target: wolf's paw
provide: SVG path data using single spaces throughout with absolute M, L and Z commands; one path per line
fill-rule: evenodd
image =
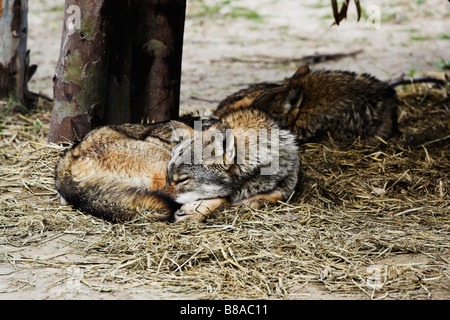
M 214 199 L 200 200 L 194 202 L 183 205 L 180 209 L 175 212 L 174 216 L 175 222 L 183 221 L 190 219 L 201 221 L 203 221 L 218 211 L 226 208 L 229 206 L 229 202 L 225 199 L 221 198 Z
M 195 202 L 183 205 L 180 209 L 176 211 L 174 215 L 175 221 L 176 222 L 192 219 L 195 220 L 202 221 L 206 220 L 207 216 L 208 215 L 203 212 L 205 212 L 205 208 L 201 204 L 201 202 Z
M 252 209 L 259 209 L 263 208 L 266 204 L 275 204 L 279 201 L 283 201 L 283 196 L 281 192 L 279 191 L 273 191 L 273 192 L 266 194 L 259 194 L 249 198 L 247 198 L 236 202 L 231 206 L 236 207 L 243 206 L 248 207 Z
M 257 198 L 250 198 L 242 200 L 234 203 L 233 204 L 232 206 L 236 208 L 243 206 L 244 207 L 248 207 L 252 209 L 259 209 L 263 207 L 265 203 L 264 200 Z

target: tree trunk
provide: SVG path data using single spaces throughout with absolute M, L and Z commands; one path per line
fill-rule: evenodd
M 112 40 L 108 44 L 109 59 L 108 74 L 104 117 L 102 122 L 105 124 L 119 124 L 127 122 L 131 122 L 131 115 L 132 111 L 130 107 L 131 85 L 132 49 L 132 25 L 131 6 L 130 1 L 117 0 L 113 9 L 116 10 L 110 14 L 116 18 L 116 22 L 111 29 Z
M 54 104 L 48 142 L 69 142 L 78 140 L 97 125 L 108 124 L 118 124 L 126 122 L 147 123 L 163 121 L 178 118 L 180 87 L 182 48 L 186 0 L 108 0 L 66 0 L 66 11 L 59 58 L 54 79 Z M 70 6 L 79 6 L 81 19 L 80 28 L 73 32 L 67 26 L 67 21 L 71 19 L 73 13 L 69 11 Z
M 59 58 L 53 79 L 54 87 L 54 102 L 48 142 L 72 142 L 80 139 L 95 126 L 101 124 L 104 111 L 108 61 L 107 46 L 107 41 L 110 31 L 110 18 L 106 14 L 113 10 L 108 10 L 108 5 L 113 6 L 112 1 L 104 0 L 66 0 L 64 20 Z
M 24 106 L 29 106 L 35 101 L 33 95 L 28 92 L 27 84 L 32 75 L 36 70 L 36 65 L 29 66 L 29 51 L 27 51 L 27 24 L 28 0 L 0 0 L 0 38 L 2 41 L 0 43 L 0 98 L 16 97 Z
M 186 0 L 133 0 L 133 16 L 136 24 L 133 31 L 133 55 L 131 103 L 133 107 L 132 122 L 141 122 L 147 123 L 163 121 L 177 118 L 179 111 L 180 85 L 182 53 Z

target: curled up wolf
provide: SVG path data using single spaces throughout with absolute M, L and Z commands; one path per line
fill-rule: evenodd
M 55 169 L 56 187 L 63 200 L 84 212 L 113 221 L 131 220 L 143 215 L 161 220 L 174 221 L 189 219 L 203 220 L 218 211 L 233 205 L 247 204 L 253 207 L 286 199 L 292 194 L 297 184 L 300 162 L 299 154 L 294 135 L 288 131 L 280 129 L 276 121 L 263 112 L 251 107 L 231 112 L 220 120 L 213 118 L 195 121 L 188 116 L 176 121 L 148 125 L 130 124 L 103 127 L 93 130 L 64 154 Z

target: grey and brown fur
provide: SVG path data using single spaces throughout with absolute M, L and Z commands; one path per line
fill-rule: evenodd
M 284 126 L 296 134 L 300 143 L 324 141 L 330 137 L 339 144 L 351 143 L 358 138 L 365 139 L 388 139 L 398 133 L 397 124 L 397 99 L 395 90 L 387 84 L 368 74 L 360 74 L 344 71 L 332 71 L 322 70 L 312 71 L 305 65 L 298 69 L 293 76 L 280 84 L 266 83 L 251 86 L 228 97 L 220 103 L 215 112 L 216 116 L 220 117 L 229 110 L 246 106 L 250 106 L 263 110 L 280 119 Z
M 175 130 L 179 133 L 193 125 L 193 121 L 202 119 L 188 115 L 179 120 L 149 125 L 129 124 L 107 126 L 95 129 L 86 135 L 79 143 L 74 145 L 62 156 L 55 169 L 55 183 L 57 191 L 65 201 L 84 212 L 112 221 L 126 221 L 136 218 L 140 214 L 162 220 L 169 220 L 180 206 L 171 196 L 161 191 L 165 184 L 166 178 L 166 168 L 171 156 L 172 147 L 176 144 L 174 137 Z M 210 120 L 203 123 L 206 127 L 215 121 Z
M 202 220 L 220 210 L 233 205 L 246 204 L 254 208 L 259 207 L 265 203 L 272 203 L 288 199 L 295 189 L 298 181 L 300 169 L 300 158 L 295 136 L 290 131 L 281 129 L 279 124 L 266 113 L 251 107 L 245 107 L 225 113 L 221 116 L 221 122 L 213 125 L 201 134 L 201 144 L 196 145 L 195 133 L 191 131 L 191 138 L 185 140 L 174 148 L 172 157 L 168 165 L 167 178 L 167 183 L 164 191 L 172 195 L 177 202 L 184 205 L 175 215 L 175 220 L 194 219 Z M 261 169 L 270 167 L 276 162 L 278 168 L 269 174 L 262 174 Z M 213 142 L 222 147 L 209 152 L 205 152 Z M 202 158 L 200 162 L 194 162 L 195 154 L 201 154 Z M 246 135 L 256 133 L 257 139 L 251 139 Z M 261 134 L 263 130 L 267 130 L 266 140 Z M 249 150 L 259 150 L 251 154 L 255 157 L 250 156 Z M 277 135 L 272 136 L 272 132 Z

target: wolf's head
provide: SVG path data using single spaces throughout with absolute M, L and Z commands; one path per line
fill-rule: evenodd
M 227 197 L 232 191 L 230 175 L 228 171 L 233 164 L 234 158 L 234 137 L 226 124 L 219 123 L 202 132 L 203 131 L 191 130 L 178 136 L 183 140 L 177 144 L 173 150 L 171 159 L 168 164 L 167 169 L 166 184 L 164 191 L 174 196 L 176 201 L 181 204 L 184 204 L 198 200 L 208 199 L 222 197 Z
M 304 89 L 302 85 L 302 80 L 311 73 L 311 71 L 308 65 L 304 65 L 297 70 L 293 76 L 285 81 L 283 85 L 262 92 L 254 101 L 252 105 L 255 108 L 266 112 L 274 116 L 281 117 L 289 123 L 297 118 L 304 95 Z

